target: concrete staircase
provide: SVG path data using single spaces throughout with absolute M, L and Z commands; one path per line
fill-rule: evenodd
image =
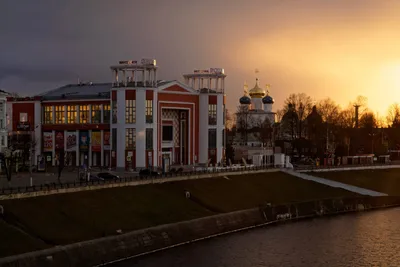
M 387 196 L 387 194 L 367 189 L 347 184 L 342 183 L 335 181 L 314 176 L 303 173 L 297 172 L 293 170 L 289 170 L 285 169 L 281 171 L 302 179 L 311 181 L 326 185 L 333 187 L 340 188 L 353 192 L 363 195 L 372 196 Z

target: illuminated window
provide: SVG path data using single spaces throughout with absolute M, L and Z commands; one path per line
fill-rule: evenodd
M 79 123 L 88 123 L 89 115 L 89 105 L 80 105 L 79 108 Z
M 125 117 L 125 122 L 128 123 L 135 123 L 136 121 L 136 101 L 134 100 L 126 100 Z
M 43 117 L 44 121 L 44 124 L 52 124 L 53 122 L 53 107 L 51 106 L 44 106 L 43 110 L 44 118 Z
M 74 124 L 78 122 L 76 120 L 77 116 L 77 110 L 76 105 L 68 105 L 67 108 L 67 123 L 70 124 Z
M 136 145 L 135 141 L 136 139 L 136 129 L 134 128 L 127 128 L 125 129 L 126 133 L 125 139 L 126 147 L 127 150 L 131 149 L 135 149 Z
M 217 123 L 217 105 L 215 104 L 209 104 L 208 111 L 209 125 L 216 125 Z
M 92 119 L 92 123 L 100 123 L 101 121 L 101 109 L 100 105 L 96 104 L 97 105 L 92 105 L 91 111 L 92 115 L 91 113 Z
M 110 123 L 110 104 L 103 104 L 103 123 Z
M 55 106 L 55 123 L 58 124 L 64 124 L 65 122 L 65 109 L 64 105 L 58 105 L 60 106 Z
M 146 110 L 145 108 L 146 114 L 146 123 L 153 123 L 153 101 L 151 100 L 146 100 Z
M 116 101 L 112 101 L 112 123 L 117 123 L 117 103 Z

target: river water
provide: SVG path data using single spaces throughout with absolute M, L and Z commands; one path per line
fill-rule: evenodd
M 250 267 L 283 266 L 309 267 L 324 266 L 356 266 L 361 267 L 368 266 L 396 267 L 400 266 L 400 208 L 383 210 L 308 220 L 265 227 L 211 239 L 159 252 L 112 265 L 114 267 L 224 267 Z

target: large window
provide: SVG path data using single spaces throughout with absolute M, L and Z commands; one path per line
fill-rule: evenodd
M 44 117 L 44 124 L 52 124 L 53 122 L 53 111 L 52 106 L 44 106 L 44 113 L 43 111 Z
M 124 134 L 126 134 L 125 138 L 126 148 L 127 150 L 131 149 L 135 149 L 136 146 L 135 141 L 136 137 L 136 133 L 135 128 L 127 128 L 125 129 L 126 133 Z
M 103 104 L 103 123 L 110 123 L 110 104 Z
M 173 139 L 173 126 L 171 125 L 164 125 L 162 128 L 162 141 L 172 141 Z
M 61 106 L 55 106 L 55 123 L 57 124 L 61 124 L 65 123 L 65 112 L 64 105 L 59 105 Z
M 77 110 L 76 105 L 68 105 L 67 108 L 67 123 L 69 124 L 73 124 L 77 123 L 76 119 L 77 115 Z
M 117 123 L 117 101 L 112 101 L 112 123 Z
M 91 111 L 92 114 L 91 115 L 92 121 L 90 122 L 95 123 L 100 123 L 101 121 L 101 106 L 97 104 L 93 105 L 92 104 Z
M 216 141 L 217 137 L 216 133 L 216 129 L 209 129 L 208 132 L 208 144 L 209 148 L 216 148 Z
M 125 115 L 125 122 L 128 123 L 135 123 L 136 121 L 136 101 L 134 100 L 126 100 Z
M 79 123 L 85 124 L 89 122 L 89 105 L 80 105 L 79 108 L 79 114 L 80 118 L 79 119 Z
M 153 149 L 153 129 L 151 128 L 147 128 L 146 131 L 146 150 L 150 150 Z
M 153 123 L 153 101 L 151 100 L 146 100 L 146 110 L 145 108 L 146 114 L 146 123 Z
M 217 105 L 215 104 L 209 104 L 208 112 L 209 124 L 210 125 L 216 125 L 217 123 Z

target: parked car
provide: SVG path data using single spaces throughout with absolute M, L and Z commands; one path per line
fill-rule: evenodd
M 113 179 L 115 180 L 121 178 L 117 175 L 116 175 L 106 172 L 102 172 L 104 173 L 98 173 L 96 176 L 105 180 L 109 180 Z
M 149 177 L 147 176 L 156 177 L 160 175 L 161 174 L 157 171 L 155 171 L 148 169 L 143 169 L 139 171 L 139 177 Z

